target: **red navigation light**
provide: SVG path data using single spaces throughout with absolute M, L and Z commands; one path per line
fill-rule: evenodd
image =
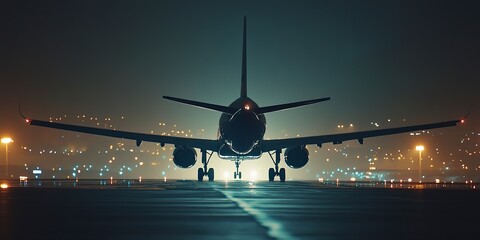
M 465 121 L 463 118 L 460 122 L 463 124 Z
M 30 123 L 31 120 L 29 119 L 25 119 L 26 123 Z

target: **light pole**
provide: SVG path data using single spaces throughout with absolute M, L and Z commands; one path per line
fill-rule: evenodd
M 5 172 L 7 179 L 8 177 L 8 144 L 14 141 L 10 138 L 6 137 L 7 138 L 3 138 L 2 137 L 1 142 L 5 144 L 6 159 Z
M 421 163 L 422 159 L 421 154 L 424 149 L 424 146 L 420 145 L 418 146 L 416 146 L 416 150 L 419 151 L 419 182 L 421 182 Z

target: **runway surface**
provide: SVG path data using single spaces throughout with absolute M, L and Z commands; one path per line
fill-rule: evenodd
M 99 180 L 80 180 L 76 181 L 30 181 L 26 183 L 17 181 L 8 181 L 8 188 L 0 190 L 0 239 L 480 239 L 480 192 L 475 184 L 446 185 L 440 184 L 419 185 L 413 184 L 365 183 L 277 182 L 220 181 L 214 182 L 177 181 Z

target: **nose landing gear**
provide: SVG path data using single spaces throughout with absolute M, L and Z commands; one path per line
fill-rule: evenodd
M 239 166 L 241 162 L 239 159 L 237 159 L 235 160 L 236 172 L 234 172 L 234 179 L 236 179 L 238 175 L 238 179 L 241 179 L 242 177 L 241 171 L 240 173 L 239 170 Z

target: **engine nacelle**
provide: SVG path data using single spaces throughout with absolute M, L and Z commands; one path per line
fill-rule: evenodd
M 294 168 L 295 169 L 300 168 L 306 165 L 309 159 L 309 153 L 307 149 L 302 145 L 303 146 L 292 147 L 294 148 L 289 148 L 285 151 L 284 158 L 285 162 L 290 168 Z
M 197 160 L 197 154 L 194 148 L 180 146 L 182 147 L 176 147 L 173 153 L 173 161 L 176 166 L 182 168 L 189 168 L 195 165 L 195 164 Z

